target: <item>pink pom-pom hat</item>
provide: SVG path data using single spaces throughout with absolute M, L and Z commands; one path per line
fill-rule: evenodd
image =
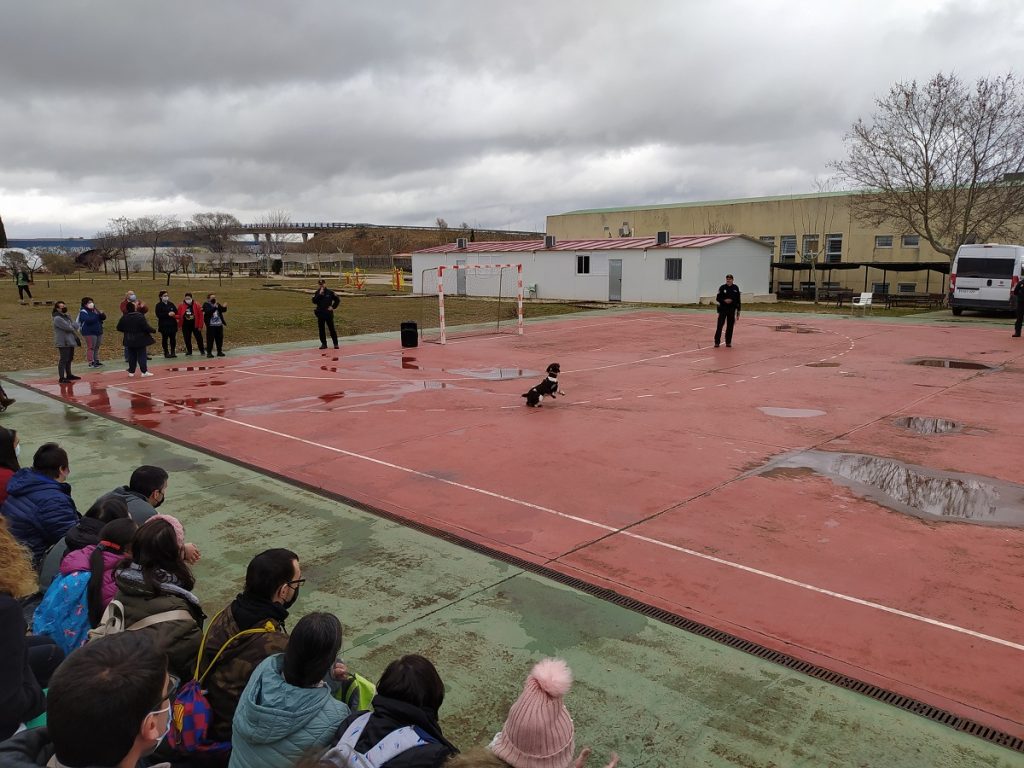
M 573 680 L 572 673 L 565 661 L 558 659 L 545 659 L 535 665 L 527 679 L 522 692 L 511 708 L 501 732 L 496 735 L 489 748 L 497 756 L 514 768 L 568 768 L 572 763 L 575 749 L 573 721 L 563 702 L 563 697 L 569 692 Z

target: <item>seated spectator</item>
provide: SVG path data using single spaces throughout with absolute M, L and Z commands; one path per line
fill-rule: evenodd
M 339 742 L 323 759 L 342 768 L 361 765 L 353 755 L 353 750 L 362 756 L 393 734 L 404 749 L 387 761 L 380 763 L 381 768 L 438 768 L 459 751 L 443 735 L 438 720 L 438 712 L 444 700 L 445 687 L 434 665 L 425 657 L 413 654 L 404 656 L 388 665 L 377 686 L 378 693 L 372 700 L 373 713 L 353 713 L 338 728 Z M 396 733 L 407 726 L 413 726 L 401 734 L 409 738 L 399 738 Z
M 458 756 L 447 764 L 445 768 L 583 768 L 591 755 L 590 747 L 585 748 L 575 757 L 574 723 L 562 700 L 571 688 L 572 674 L 565 662 L 559 659 L 545 659 L 534 666 L 519 697 L 512 706 L 503 727 L 486 749 L 477 749 Z M 606 768 L 616 768 L 619 759 L 614 753 Z
M 222 647 L 241 631 L 261 627 L 267 631 L 245 636 L 228 645 L 204 681 L 212 713 L 208 737 L 214 741 L 230 741 L 232 736 L 232 721 L 242 693 L 255 667 L 270 655 L 283 652 L 289 642 L 285 624 L 289 610 L 298 598 L 300 588 L 303 582 L 298 556 L 287 549 L 271 549 L 256 555 L 247 567 L 244 590 L 231 604 L 214 617 L 209 626 L 200 668 L 205 670 Z
M 330 613 L 312 613 L 299 620 L 289 638 L 285 652 L 268 657 L 257 666 L 250 677 L 234 715 L 230 768 L 290 768 L 310 749 L 324 747 L 333 742 L 337 728 L 349 713 L 349 707 L 332 697 L 331 688 L 325 685 L 325 678 L 332 673 L 342 641 L 342 628 L 338 619 Z
M 178 618 L 169 618 L 137 631 L 154 637 L 159 650 L 167 654 L 170 673 L 182 679 L 191 679 L 199 649 L 205 617 L 198 599 L 192 592 L 195 580 L 183 556 L 183 537 L 179 522 L 162 514 L 140 526 L 131 543 L 132 560 L 117 567 L 114 577 L 118 590 L 114 598 L 123 605 L 125 626 L 130 629 L 133 624 L 158 614 L 179 614 Z
M 110 496 L 103 496 L 96 501 L 74 527 L 48 551 L 40 571 L 39 582 L 44 587 L 48 587 L 59 572 L 60 565 L 69 552 L 98 544 L 101 530 L 108 523 L 118 519 L 129 518 L 127 507 L 123 499 Z
M 28 730 L 0 745 L 0 765 L 13 767 L 44 766 L 106 768 L 141 768 L 163 739 L 171 722 L 171 702 L 179 682 L 167 672 L 167 659 L 144 632 L 126 632 L 91 643 L 72 654 L 53 676 L 48 696 L 47 727 Z
M 11 534 L 26 546 L 32 554 L 34 568 L 38 571 L 48 549 L 65 535 L 79 521 L 79 514 L 71 495 L 71 487 L 66 481 L 70 471 L 67 453 L 55 443 L 46 443 L 35 452 L 32 468 L 18 469 L 7 484 L 8 496 L 0 509 L 7 519 Z
M 125 502 L 130 515 L 140 526 L 156 514 L 156 509 L 165 501 L 169 475 L 165 470 L 159 467 L 143 465 L 133 471 L 128 485 L 118 487 L 105 496 L 119 498 Z
M 14 474 L 21 468 L 18 459 L 20 452 L 20 443 L 15 430 L 0 427 L 0 505 L 2 505 L 7 496 L 7 484 Z
M 47 708 L 43 691 L 52 672 L 63 659 L 63 655 L 51 639 L 26 636 L 26 626 L 18 599 L 36 592 L 36 581 L 29 552 L 10 534 L 5 523 L 0 520 L 0 741 L 11 736 L 22 723 L 40 715 Z M 0 765 L 9 765 L 0 758 Z
M 96 627 L 106 607 L 113 598 L 117 590 L 114 580 L 114 570 L 130 552 L 130 544 L 138 526 L 129 517 L 109 522 L 101 531 L 99 543 L 68 553 L 60 565 L 60 574 L 48 588 L 42 602 L 36 610 L 33 623 L 33 633 L 51 637 L 66 655 L 86 643 L 89 629 Z

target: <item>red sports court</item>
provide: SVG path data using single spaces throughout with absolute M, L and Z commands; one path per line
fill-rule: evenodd
M 742 316 L 733 348 L 712 349 L 713 314 L 641 311 L 568 317 L 528 325 L 524 336 L 480 337 L 404 350 L 395 340 L 347 344 L 342 350 L 294 349 L 154 368 L 156 377 L 139 381 L 113 370 L 69 386 L 36 385 L 75 403 L 181 441 L 216 423 L 216 449 L 223 455 L 555 570 L 1010 733 L 1024 737 L 1023 522 L 1018 470 L 1024 415 L 1015 405 L 1024 379 L 1023 348 L 1002 328 L 793 316 Z M 549 362 L 560 362 L 564 396 L 537 409 L 526 408 L 520 395 L 540 380 Z M 945 505 L 958 517 L 944 521 L 919 511 Z

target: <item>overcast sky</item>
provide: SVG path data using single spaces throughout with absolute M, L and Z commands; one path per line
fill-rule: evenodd
M 1012 71 L 1024 39 L 1024 3 L 1019 0 L 822 0 L 799 1 L 681 0 L 617 2 L 598 0 L 420 0 L 375 2 L 226 0 L 32 2 L 0 0 L 0 212 L 10 237 L 93 235 L 112 217 L 222 210 L 252 222 L 278 210 L 295 220 L 430 224 L 440 215 L 453 225 L 543 230 L 546 215 L 577 209 L 809 192 L 830 173 L 827 163 L 844 155 L 843 135 L 893 83 L 951 70 L 968 79 Z

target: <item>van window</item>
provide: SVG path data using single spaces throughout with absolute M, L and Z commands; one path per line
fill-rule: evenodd
M 970 257 L 959 257 L 956 262 L 956 274 L 958 278 L 964 277 L 973 278 L 1009 278 L 1013 276 L 1013 270 L 1015 263 L 1014 258 Z

